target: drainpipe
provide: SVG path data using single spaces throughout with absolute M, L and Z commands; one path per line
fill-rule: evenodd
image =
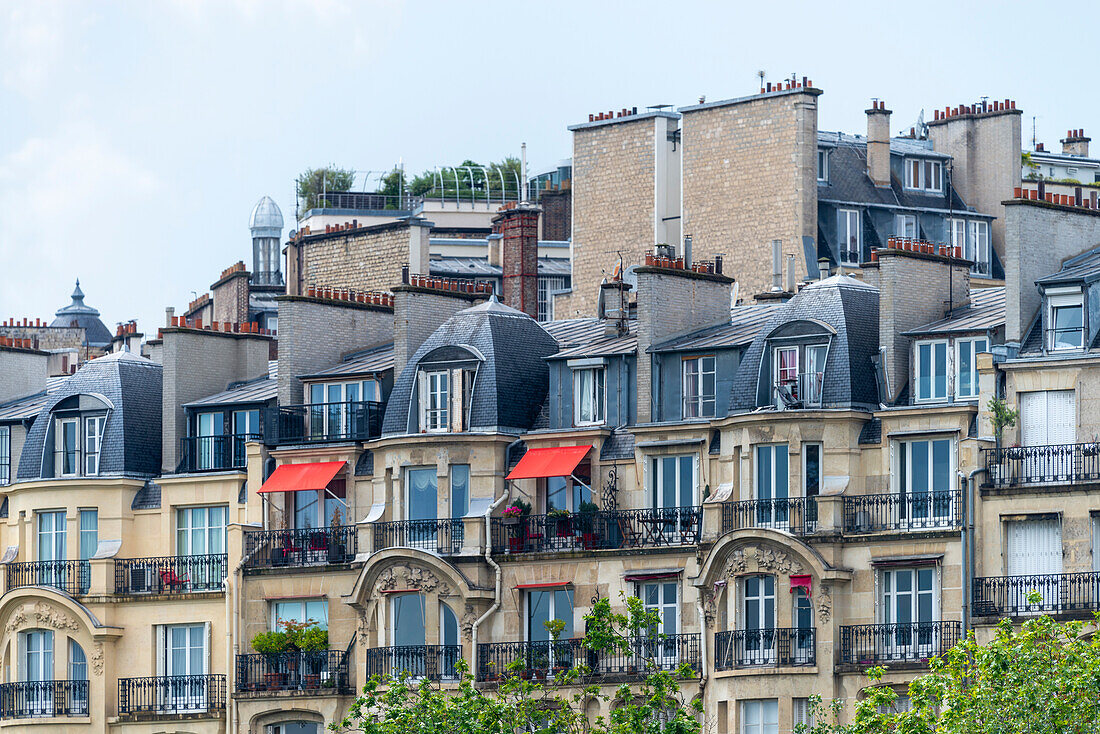
M 707 645 L 707 633 L 705 612 L 701 592 L 696 601 L 696 605 L 699 619 L 700 631 L 700 663 L 701 667 L 700 686 L 700 693 L 704 690 L 706 685 L 708 672 Z
M 975 576 L 975 563 L 973 543 L 974 539 L 975 477 L 987 471 L 984 467 L 979 467 L 970 471 L 967 477 L 966 515 L 961 534 L 962 545 L 963 585 L 962 611 L 963 615 L 963 631 L 964 636 L 970 631 L 970 620 L 973 580 Z
M 505 491 L 502 496 L 492 503 L 484 514 L 485 524 L 485 542 L 484 557 L 487 563 L 493 568 L 495 575 L 495 584 L 494 601 L 490 608 L 474 622 L 471 632 L 471 653 L 476 675 L 478 633 L 480 625 L 490 616 L 500 608 L 502 593 L 502 572 L 500 566 L 491 558 L 491 516 L 493 511 L 509 498 L 511 484 L 506 482 Z M 520 438 L 508 445 L 505 451 L 505 460 L 507 465 L 508 453 L 512 447 L 520 443 Z

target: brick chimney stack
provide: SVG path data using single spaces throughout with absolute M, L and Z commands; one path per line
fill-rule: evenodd
M 1089 143 L 1091 138 L 1085 136 L 1083 129 L 1068 130 L 1066 138 L 1061 140 L 1062 146 L 1062 154 L 1075 156 L 1088 157 L 1089 153 Z
M 867 162 L 868 174 L 874 186 L 889 187 L 891 183 L 890 154 L 890 121 L 891 111 L 885 108 L 885 101 L 873 100 L 871 108 L 865 110 L 867 117 Z
M 501 261 L 503 273 L 503 284 L 502 303 L 538 319 L 538 291 L 537 287 L 538 271 L 538 224 L 541 207 L 522 203 L 502 210 L 497 216 L 501 229 Z

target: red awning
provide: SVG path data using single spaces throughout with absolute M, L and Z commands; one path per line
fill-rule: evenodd
M 258 491 L 258 493 L 289 492 L 308 490 L 324 490 L 345 465 L 345 461 L 291 464 L 285 464 L 278 466 Z
M 557 582 L 549 582 L 525 584 L 520 584 L 513 588 L 520 590 L 538 589 L 559 588 L 567 587 L 570 583 L 565 581 L 561 581 Z
M 513 470 L 506 476 L 506 480 L 555 477 L 562 477 L 569 476 L 592 448 L 591 444 L 584 446 L 576 446 L 536 448 L 527 451 Z
M 790 592 L 793 593 L 797 588 L 801 588 L 805 589 L 807 595 L 812 594 L 812 577 L 809 575 L 790 575 Z

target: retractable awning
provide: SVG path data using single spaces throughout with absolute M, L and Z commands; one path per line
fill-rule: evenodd
M 520 460 L 514 469 L 506 476 L 506 480 L 570 476 L 574 470 L 592 448 L 591 445 L 579 446 L 553 447 L 529 449 Z
M 570 585 L 570 582 L 566 581 L 556 581 L 552 582 L 548 582 L 521 584 L 516 585 L 514 588 L 518 590 L 532 590 L 558 588 L 564 588 Z
M 310 490 L 318 491 L 326 489 L 329 484 L 345 466 L 346 461 L 327 462 L 292 464 L 285 464 L 278 466 L 258 491 L 259 494 L 282 492 L 290 492 Z

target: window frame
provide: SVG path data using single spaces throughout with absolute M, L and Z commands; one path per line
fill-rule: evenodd
M 450 421 L 452 385 L 452 371 L 447 369 L 423 370 L 425 393 L 421 398 L 422 423 L 421 428 L 429 433 L 445 433 L 450 431 Z M 434 398 L 438 407 L 431 407 Z
M 650 475 L 650 506 L 654 509 L 691 509 L 698 506 L 700 471 L 698 454 L 673 454 L 649 455 L 648 460 Z M 668 459 L 675 459 L 676 466 L 674 484 L 677 503 L 674 507 L 661 504 L 664 493 L 663 480 L 665 472 L 664 463 Z M 691 505 L 678 504 L 684 493 L 682 478 L 681 468 L 684 461 L 690 462 L 692 470 Z
M 1084 294 L 1079 288 L 1073 292 L 1057 293 L 1048 293 L 1045 297 L 1046 302 L 1047 332 L 1047 337 L 1044 341 L 1049 351 L 1066 352 L 1083 350 L 1085 346 L 1085 338 L 1087 327 Z M 1058 338 L 1056 332 L 1057 314 L 1059 310 L 1078 308 L 1081 314 L 1080 343 L 1076 345 L 1066 346 L 1058 346 Z
M 11 426 L 7 425 L 0 425 L 0 486 L 5 486 L 11 483 Z
M 838 255 L 841 265 L 850 267 L 858 266 L 862 253 L 862 213 L 860 209 L 844 208 L 837 208 Z M 850 225 L 855 222 L 855 259 L 851 260 L 848 256 L 854 252 L 848 248 L 852 234 Z M 844 237 L 840 236 L 842 225 L 844 229 Z
M 820 496 L 822 488 L 824 459 L 823 454 L 823 443 L 819 441 L 802 442 L 800 454 L 802 497 L 807 498 L 815 496 Z M 808 454 L 810 449 L 816 450 L 818 466 L 817 471 L 817 486 L 813 493 L 809 492 L 807 466 Z
M 934 403 L 947 401 L 952 392 L 951 377 L 952 373 L 951 354 L 949 339 L 923 339 L 914 342 L 913 393 L 913 402 L 918 403 Z M 921 394 L 921 369 L 924 363 L 921 353 L 923 346 L 929 347 L 932 369 L 929 373 L 929 395 L 925 396 Z M 943 376 L 944 386 L 942 395 L 937 394 L 935 388 L 936 374 L 934 370 L 936 357 L 935 352 L 938 347 L 943 348 L 944 368 Z
M 715 417 L 716 410 L 717 382 L 717 370 L 716 355 L 706 354 L 706 355 L 681 356 L 680 382 L 681 390 L 681 420 L 706 419 Z M 688 390 L 689 378 L 688 367 L 693 364 L 697 366 L 694 375 L 698 390 L 695 395 L 689 397 Z M 714 389 L 713 393 L 705 393 L 705 385 L 708 375 Z M 710 369 L 706 369 L 708 361 Z
M 533 640 L 531 635 L 532 615 L 532 599 L 535 594 L 548 594 L 547 620 L 560 620 L 567 623 L 567 627 L 562 631 L 561 642 L 571 638 L 576 634 L 575 620 L 576 610 L 576 600 L 575 589 L 566 585 L 527 589 L 523 595 L 524 611 L 523 624 L 524 642 L 540 642 L 544 640 Z M 567 620 L 558 615 L 558 593 L 568 593 L 570 602 L 569 619 Z
M 967 240 L 969 231 L 967 219 L 954 217 L 946 219 L 948 239 L 952 247 L 958 247 L 964 254 L 967 250 Z
M 106 415 L 87 415 L 82 417 L 82 423 L 83 433 L 81 437 L 81 445 L 83 449 L 82 466 L 84 471 L 83 476 L 98 476 L 99 470 L 99 460 L 101 453 L 103 436 L 106 420 Z
M 82 463 L 81 454 L 80 415 L 69 415 L 67 416 L 56 416 L 55 421 L 55 444 L 58 457 L 58 463 L 55 467 L 57 475 L 61 477 L 72 477 L 79 476 Z M 65 430 L 68 425 L 73 426 L 74 436 L 74 446 L 72 452 L 72 471 L 65 472 L 66 460 L 70 453 L 65 444 Z
M 554 320 L 553 313 L 553 292 L 566 289 L 566 278 L 562 276 L 540 276 L 537 281 L 537 322 L 544 323 Z
M 574 427 L 603 425 L 606 421 L 606 368 L 602 366 L 588 366 L 584 367 L 571 368 L 573 387 L 573 423 Z M 587 395 L 583 395 L 582 376 L 583 372 L 592 372 L 591 389 Z M 589 408 L 593 418 L 589 420 L 582 419 L 582 408 L 586 401 L 590 403 Z
M 676 635 L 680 633 L 682 621 L 681 608 L 680 609 L 682 596 L 678 577 L 635 582 L 635 597 L 641 601 L 644 609 L 648 612 L 656 612 L 660 619 L 657 632 L 666 635 Z M 647 601 L 646 592 L 649 587 L 656 587 L 658 600 L 655 604 Z M 674 587 L 674 600 L 670 603 L 663 597 L 668 586 Z M 667 629 L 665 612 L 671 610 L 673 618 L 673 629 Z
M 980 388 L 978 382 L 979 375 L 977 367 L 977 354 L 988 353 L 991 347 L 990 340 L 987 336 L 972 336 L 956 339 L 954 343 L 954 367 L 952 371 L 954 378 L 953 394 L 957 400 L 965 401 L 976 400 L 980 398 Z M 962 347 L 965 343 L 970 345 L 970 383 L 973 389 L 973 393 L 967 394 L 961 393 L 963 370 Z M 979 352 L 975 348 L 978 343 L 984 343 L 984 349 Z
M 911 190 L 939 193 L 943 193 L 943 162 L 927 158 L 910 157 L 905 159 L 905 188 Z M 930 183 L 929 179 L 934 179 L 934 183 Z
M 779 734 L 779 713 L 778 698 L 759 698 L 755 699 L 740 699 L 740 734 Z M 750 729 L 747 710 L 751 705 L 759 708 L 757 724 Z M 770 713 L 773 703 L 775 716 L 774 729 L 772 725 L 773 721 L 765 720 L 765 714 Z M 769 710 L 765 711 L 766 705 Z
M 227 530 L 229 522 L 229 506 L 222 504 L 179 506 L 175 507 L 175 555 L 179 558 L 212 555 L 220 555 L 228 552 L 227 545 L 228 541 Z M 202 553 L 194 553 L 193 535 L 198 529 L 202 532 L 204 548 Z M 211 541 L 220 527 L 221 533 L 220 543 L 222 551 L 216 552 L 211 549 Z M 211 510 L 222 509 L 222 525 L 211 523 Z M 196 512 L 200 512 L 204 521 L 201 526 L 191 524 Z M 187 523 L 180 523 L 183 517 L 187 518 Z
M 918 237 L 918 224 L 916 215 L 900 213 L 895 215 L 895 232 L 896 236 L 914 239 Z M 909 230 L 911 226 L 911 234 Z
M 820 147 L 817 150 L 817 165 L 816 180 L 820 183 L 828 183 L 829 179 L 829 149 Z
M 324 610 L 324 619 L 323 624 L 317 624 L 323 629 L 328 630 L 329 620 L 329 601 L 327 596 L 310 596 L 306 597 L 268 599 L 269 608 L 268 612 L 269 622 L 269 630 L 278 632 L 278 610 L 281 605 L 301 604 L 301 616 L 293 621 L 305 621 L 312 618 L 308 616 L 308 604 L 312 602 L 319 602 Z
M 791 498 L 790 485 L 790 457 L 789 444 L 781 442 L 777 443 L 762 443 L 753 445 L 753 500 L 786 500 Z M 785 497 L 777 497 L 776 493 L 778 473 L 778 463 L 776 459 L 777 450 L 781 448 L 784 450 L 785 458 L 784 466 L 786 471 L 786 477 L 785 481 L 787 493 Z M 767 451 L 770 456 L 769 462 L 770 470 L 769 484 L 770 492 L 770 497 L 762 497 L 760 492 L 761 486 L 761 455 L 762 451 Z
M 990 234 L 989 223 L 981 220 L 970 220 L 966 222 L 967 235 L 964 250 L 964 257 L 972 261 L 971 273 L 989 276 L 991 275 Z
M 901 624 L 896 619 L 896 603 L 892 608 L 888 603 L 888 599 L 895 599 L 901 593 L 897 589 L 896 579 L 899 572 L 912 573 L 913 584 L 910 590 L 910 604 L 911 624 L 941 621 L 942 610 L 940 570 L 938 565 L 907 565 L 903 563 L 876 569 L 876 616 L 880 624 Z M 920 620 L 920 596 L 923 592 L 920 587 L 920 571 L 929 571 L 931 575 L 929 595 L 930 599 L 930 620 Z M 893 587 L 888 590 L 886 580 L 888 576 L 893 579 Z

